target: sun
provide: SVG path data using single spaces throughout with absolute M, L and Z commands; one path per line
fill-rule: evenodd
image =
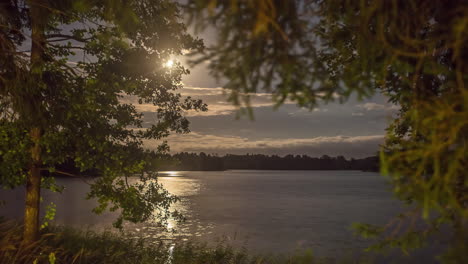
M 174 61 L 173 60 L 169 60 L 163 65 L 167 68 L 172 68 L 174 65 Z

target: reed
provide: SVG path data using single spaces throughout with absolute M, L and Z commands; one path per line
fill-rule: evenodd
M 175 245 L 167 245 L 161 242 L 157 243 L 148 243 L 143 239 L 132 238 L 128 235 L 121 233 L 84 231 L 67 227 L 59 227 L 53 226 L 42 230 L 40 238 L 35 242 L 27 245 L 22 242 L 22 226 L 13 222 L 0 221 L 0 263 L 10 264 L 14 263 L 43 264 L 60 264 L 64 263 L 77 264 L 87 263 L 138 264 L 273 264 L 302 264 L 333 263 L 363 263 L 363 261 L 337 261 L 332 259 L 318 258 L 314 256 L 310 250 L 301 252 L 291 255 L 257 255 L 249 254 L 246 249 L 234 249 L 222 241 L 213 246 L 208 246 L 207 244 L 190 242 L 179 243 Z

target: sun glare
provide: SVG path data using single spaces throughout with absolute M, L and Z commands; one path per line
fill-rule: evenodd
M 179 176 L 179 172 L 177 171 L 164 171 L 159 173 L 164 177 L 175 177 Z
M 172 68 L 174 65 L 174 61 L 173 60 L 169 60 L 163 65 L 167 68 Z

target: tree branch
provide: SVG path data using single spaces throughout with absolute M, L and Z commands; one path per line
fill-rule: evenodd
M 90 183 L 86 181 L 84 177 L 89 177 L 91 176 L 83 175 L 78 175 L 74 174 L 59 170 L 56 170 L 52 173 L 56 173 L 72 177 L 76 178 L 80 178 L 84 182 L 87 184 L 91 184 Z M 48 171 L 50 172 L 48 168 L 40 168 L 41 171 Z
M 60 34 L 50 34 L 45 36 L 45 38 L 49 41 L 47 42 L 69 40 L 73 40 L 81 42 L 85 42 L 92 39 L 92 37 L 84 38 L 80 38 L 72 35 Z M 59 40 L 49 40 L 49 39 L 52 38 L 62 38 Z
M 50 44 L 51 47 L 58 48 L 76 49 L 85 50 L 85 47 L 79 46 L 62 46 Z

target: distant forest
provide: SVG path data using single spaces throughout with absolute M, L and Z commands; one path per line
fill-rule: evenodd
M 228 154 L 224 156 L 219 156 L 207 154 L 202 152 L 198 154 L 184 152 L 166 156 L 162 158 L 172 162 L 163 162 L 159 169 L 164 170 L 209 171 L 234 170 L 240 170 L 244 169 L 253 170 L 350 170 L 379 171 L 379 158 L 376 156 L 358 159 L 347 159 L 342 156 L 332 157 L 324 155 L 319 158 L 311 157 L 304 155 L 287 155 L 283 157 L 275 155 L 250 154 L 242 155 L 238 155 Z
M 210 155 L 203 152 L 199 153 L 200 154 L 183 152 L 172 155 L 161 155 L 156 158 L 158 162 L 154 170 L 163 171 L 212 171 L 235 170 L 350 170 L 373 171 L 379 171 L 379 160 L 378 156 L 374 156 L 357 159 L 352 158 L 348 159 L 342 156 L 332 157 L 325 155 L 318 158 L 305 155 L 287 155 L 283 157 L 276 155 L 251 154 L 241 155 L 228 154 L 224 156 Z M 42 172 L 42 176 L 49 176 L 62 177 L 66 176 L 97 177 L 102 173 L 98 170 L 92 169 L 82 172 L 78 169 L 73 160 L 70 159 L 63 163 L 56 166 L 56 171 L 52 173 L 46 172 Z

